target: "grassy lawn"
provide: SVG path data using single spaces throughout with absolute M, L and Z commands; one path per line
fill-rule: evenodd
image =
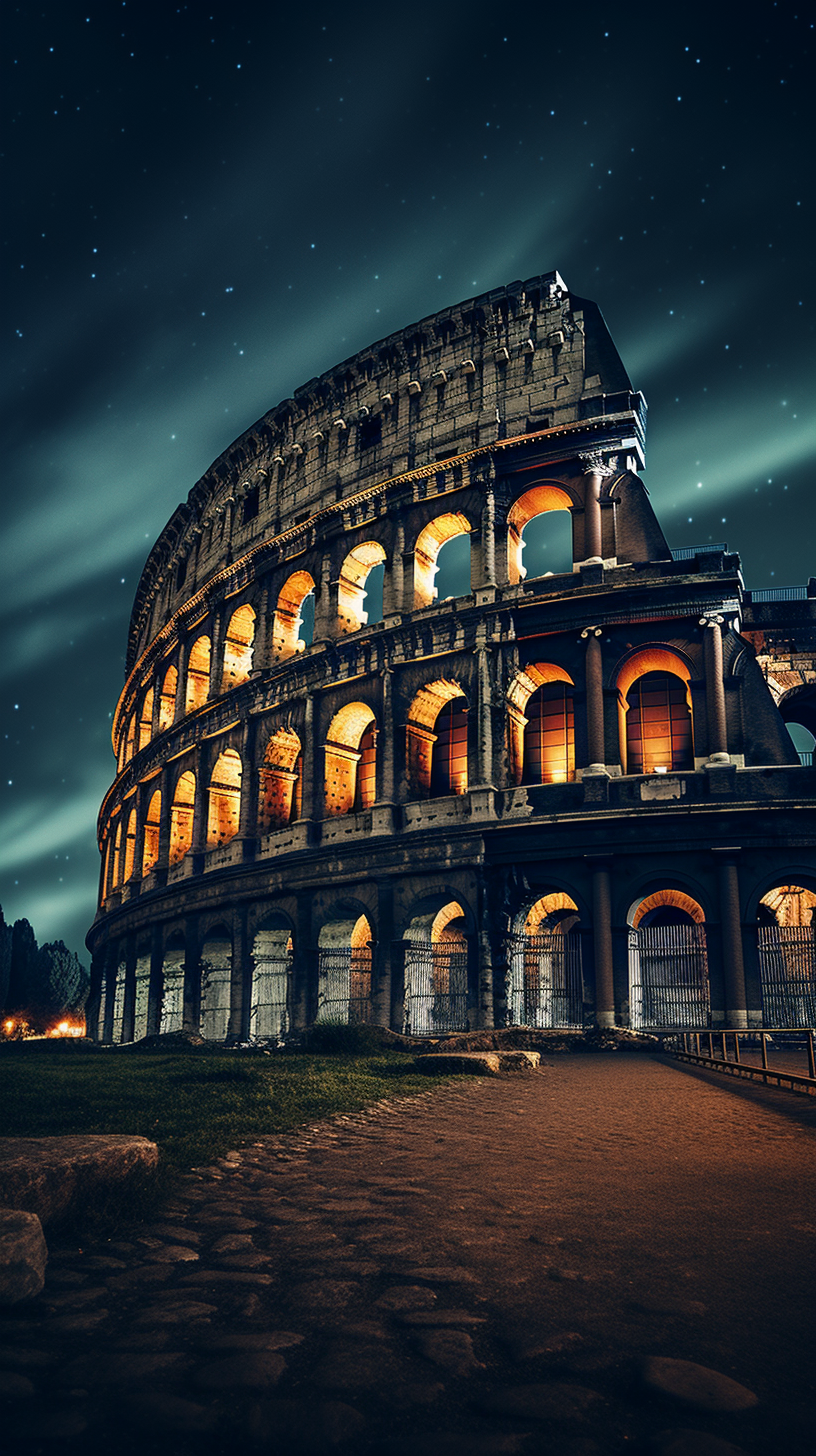
M 411 1058 L 394 1052 L 365 1056 L 322 1056 L 306 1054 L 286 1056 L 195 1054 L 152 1055 L 100 1051 L 79 1055 L 13 1054 L 0 1053 L 0 1103 L 3 1136 L 36 1136 L 90 1133 L 140 1134 L 158 1143 L 164 1166 L 185 1169 L 210 1162 L 241 1143 L 337 1113 L 350 1112 L 384 1097 L 426 1091 L 437 1082 L 414 1071 Z

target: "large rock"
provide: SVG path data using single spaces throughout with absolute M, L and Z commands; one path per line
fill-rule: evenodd
M 154 1173 L 158 1162 L 158 1147 L 144 1137 L 125 1135 L 88 1135 L 32 1138 L 0 1138 L 0 1206 L 36 1214 L 44 1227 L 75 1212 L 104 1203 L 126 1191 L 129 1184 L 138 1183 Z
M 35 1213 L 0 1207 L 0 1305 L 11 1305 L 37 1294 L 42 1290 L 48 1254 L 40 1220 Z
M 735 1413 L 750 1409 L 759 1403 L 755 1393 L 720 1372 L 686 1360 L 663 1357 L 650 1357 L 645 1363 L 643 1372 L 645 1384 L 652 1389 L 694 1407 L 711 1412 Z
M 418 1071 L 433 1074 L 464 1073 L 497 1076 L 508 1073 L 527 1072 L 537 1069 L 540 1064 L 540 1052 L 512 1049 L 508 1050 L 490 1050 L 436 1051 L 416 1057 L 415 1066 Z

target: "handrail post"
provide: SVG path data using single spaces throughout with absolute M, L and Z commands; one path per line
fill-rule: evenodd
M 721 1049 L 723 1062 L 727 1062 L 726 1034 L 724 1030 L 721 1034 Z
M 708 1051 L 709 1059 L 713 1059 L 713 1043 L 712 1034 L 710 1030 L 708 1033 Z
M 814 1055 L 814 1033 L 813 1029 L 808 1029 L 808 1051 L 809 1073 L 810 1077 L 816 1079 L 816 1061 Z
M 735 1030 L 734 1033 L 735 1062 L 738 1066 L 740 1063 L 739 1040 L 739 1032 Z
M 761 1038 L 762 1064 L 764 1070 L 768 1070 L 767 1041 L 766 1031 L 761 1031 Z

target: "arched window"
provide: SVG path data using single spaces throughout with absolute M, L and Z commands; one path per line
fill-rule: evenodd
M 157 789 L 150 798 L 144 829 L 144 843 L 142 865 L 142 876 L 147 875 L 156 864 L 159 856 L 159 844 L 161 809 L 161 792 Z
M 135 712 L 130 715 L 127 727 L 127 731 L 125 744 L 124 763 L 127 764 L 133 757 L 136 750 L 137 724 L 137 718 Z
M 111 888 L 116 888 L 120 882 L 121 854 L 122 828 L 122 822 L 121 818 L 117 821 L 113 843 L 113 848 L 112 869 L 110 882 Z
M 292 656 L 299 650 L 311 644 L 314 618 L 313 610 L 315 582 L 307 571 L 296 571 L 287 581 L 280 592 L 274 617 L 272 635 L 272 655 L 275 660 Z M 307 602 L 311 609 L 307 614 Z
M 367 809 L 373 804 L 376 796 L 376 722 L 374 713 L 366 704 L 353 703 L 345 706 L 334 716 L 329 727 L 325 751 L 325 817 L 331 817 Z
M 508 733 L 511 782 L 517 785 L 562 782 L 574 779 L 573 683 L 565 670 L 551 663 L 535 663 L 527 666 L 516 674 L 508 692 Z
M 571 514 L 546 523 L 544 530 L 540 527 L 529 538 L 525 528 L 535 519 L 552 512 L 570 512 L 574 502 L 564 489 L 554 483 L 543 483 L 530 489 L 514 502 L 508 513 L 508 578 L 511 584 L 517 583 L 529 575 L 534 576 L 571 571 L 573 563 L 572 532 Z M 526 547 L 528 559 L 522 562 Z
M 255 633 L 255 613 L 251 605 L 243 605 L 232 614 L 228 626 L 224 646 L 221 692 L 224 692 L 247 681 L 252 667 L 254 637 Z
M 128 814 L 125 842 L 123 877 L 125 883 L 133 877 L 137 830 L 137 819 L 135 807 Z
M 627 773 L 642 774 L 690 769 L 694 767 L 691 720 L 686 687 L 682 680 L 670 673 L 650 672 L 637 679 L 627 695 L 626 744 Z
M 332 1021 L 348 1024 L 368 1022 L 372 1019 L 371 984 L 372 974 L 372 931 L 367 917 L 363 915 L 354 920 L 335 921 L 323 927 L 318 937 L 318 998 L 317 1021 Z
M 340 632 L 347 633 L 359 630 L 362 626 L 382 620 L 382 575 L 386 554 L 384 548 L 377 542 L 365 542 L 354 547 L 344 560 L 338 584 L 338 622 Z M 376 593 L 378 600 L 378 611 L 371 611 L 371 596 Z M 364 602 L 369 602 L 369 610 L 364 609 Z M 377 573 L 376 584 L 370 579 Z
M 414 608 L 418 609 L 429 605 L 438 597 L 435 583 L 439 553 L 443 545 L 455 537 L 470 533 L 472 525 L 462 513 L 446 513 L 427 524 L 417 538 L 414 550 Z
M 290 994 L 293 959 L 293 945 L 291 933 L 282 916 L 274 914 L 256 932 L 252 946 L 252 959 L 253 967 L 249 1030 L 250 1040 L 276 1041 L 288 1031 L 290 1022 Z
M 816 1022 L 816 892 L 800 884 L 784 883 L 767 892 L 758 905 L 757 945 L 760 973 L 764 1025 L 772 1027 L 812 1027 Z
M 466 793 L 468 785 L 467 758 L 467 701 L 459 684 L 453 681 L 439 680 L 422 688 L 411 703 L 406 728 L 406 748 L 410 794 L 415 798 Z
M 301 794 L 301 743 L 297 734 L 287 728 L 281 728 L 271 736 L 259 774 L 258 828 L 261 834 L 284 826 L 299 817 Z
M 207 849 L 211 849 L 227 843 L 238 833 L 240 821 L 240 808 L 242 765 L 239 754 L 234 749 L 227 749 L 219 755 L 210 780 L 208 814 Z
M 151 685 L 144 695 L 138 729 L 138 746 L 139 752 L 150 743 L 152 735 L 152 722 L 154 698 L 154 690 Z
M 191 648 L 188 659 L 185 710 L 189 714 L 204 705 L 208 698 L 211 654 L 211 641 L 208 636 L 203 635 L 196 640 Z
M 169 860 L 170 865 L 178 864 L 192 847 L 196 784 L 195 775 L 190 770 L 182 774 L 177 782 L 171 812 Z
M 170 666 L 164 676 L 160 696 L 159 719 L 159 731 L 164 731 L 171 726 L 175 718 L 175 714 L 178 674 L 176 666 Z

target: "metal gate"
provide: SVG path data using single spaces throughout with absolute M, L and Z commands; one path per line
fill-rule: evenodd
M 432 945 L 408 942 L 405 956 L 405 1017 L 406 1035 L 436 1035 L 468 1028 L 467 1003 L 467 949 L 450 949 L 443 944 Z
M 276 1041 L 286 1034 L 290 1026 L 289 1003 L 289 989 L 291 980 L 292 956 L 290 951 L 284 950 L 275 955 L 258 955 L 253 958 L 253 972 L 249 1029 L 249 1036 L 252 1041 Z
M 629 930 L 630 1012 L 631 1026 L 636 1029 L 709 1027 L 711 1018 L 705 928 L 702 924 L 655 925 Z
M 356 948 L 341 946 L 320 949 L 319 954 L 317 1022 L 329 1021 L 350 1024 L 370 1022 L 372 1018 L 371 992 L 372 966 L 371 951 L 369 947 Z
M 510 937 L 508 948 L 508 964 L 509 974 L 508 997 L 511 1025 L 525 1025 L 544 1029 L 578 1027 L 583 1024 L 583 981 L 580 937 L 576 934 L 543 929 L 534 935 L 515 934 Z
M 772 1027 L 813 1027 L 816 1023 L 816 929 L 812 926 L 776 926 L 759 926 L 757 935 L 764 1025 Z

